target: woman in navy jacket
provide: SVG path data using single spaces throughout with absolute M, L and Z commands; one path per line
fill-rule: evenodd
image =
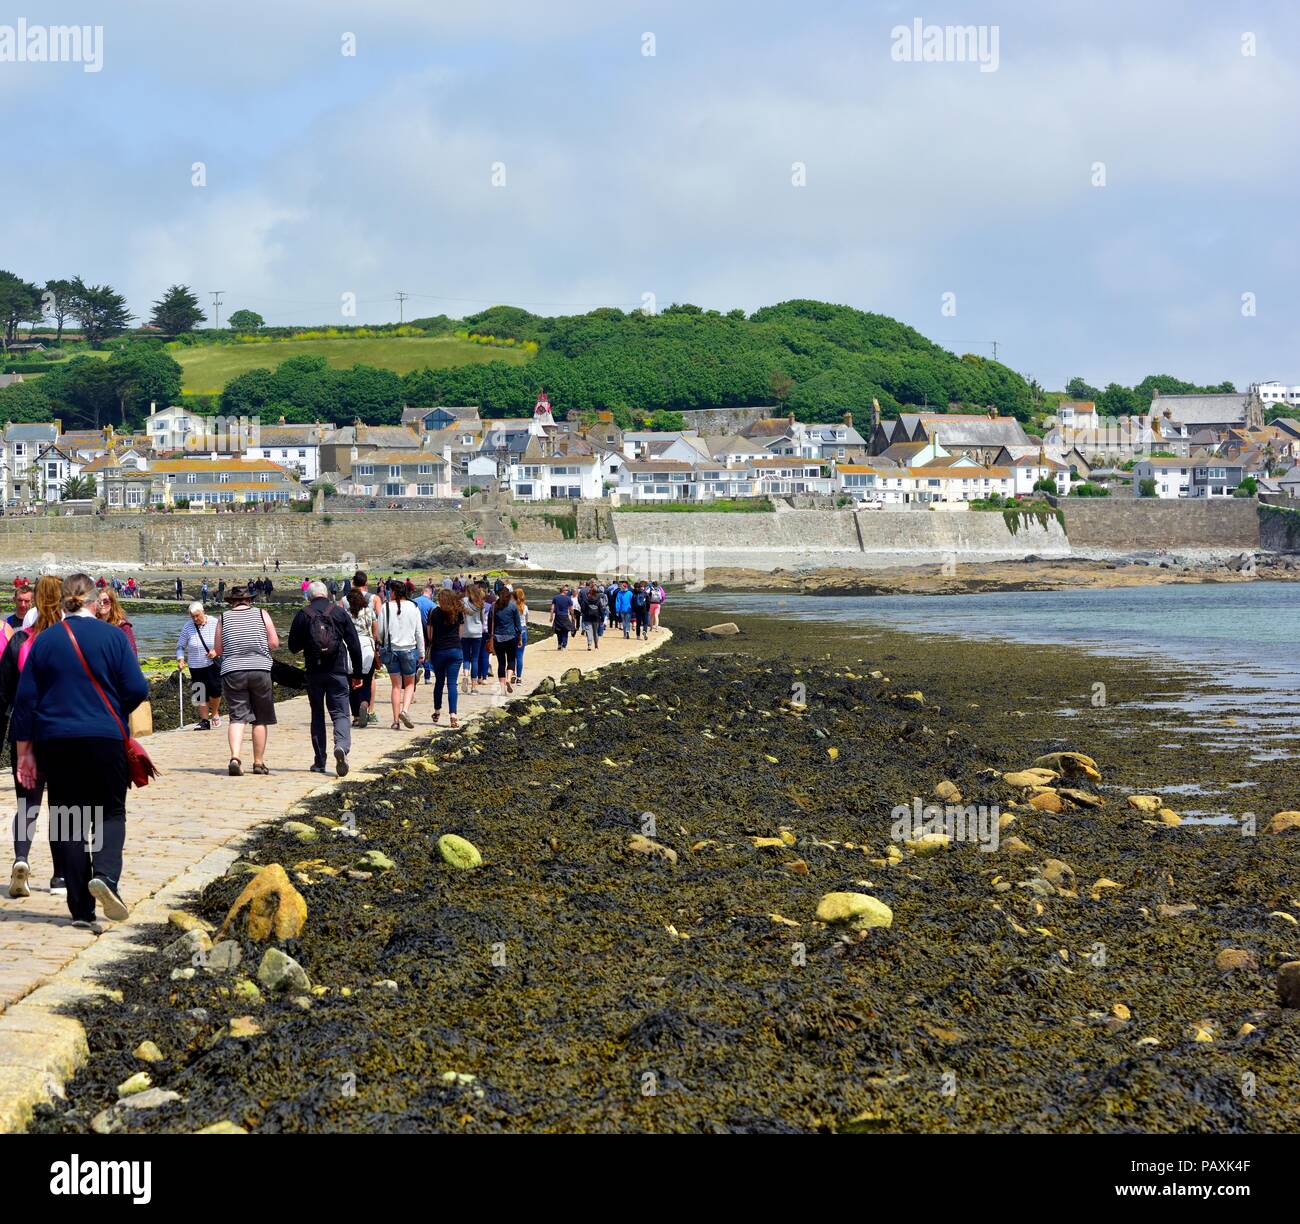
M 125 835 L 125 801 L 129 778 L 123 729 L 132 710 L 148 697 L 148 685 L 125 635 L 115 626 L 95 619 L 95 586 L 85 574 L 73 574 L 63 581 L 62 620 L 37 636 L 20 678 L 12 716 L 12 737 L 18 748 L 18 774 L 23 787 L 34 787 L 38 774 L 45 779 L 51 822 L 51 839 L 59 841 L 69 909 L 75 924 L 94 929 L 97 901 L 108 918 L 122 921 L 129 913 L 118 892 Z M 76 643 L 104 693 L 103 699 L 88 677 L 69 635 Z

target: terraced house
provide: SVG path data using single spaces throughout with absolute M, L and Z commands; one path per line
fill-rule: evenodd
M 308 498 L 309 491 L 280 465 L 267 460 L 250 460 L 237 456 L 213 455 L 207 458 L 152 460 L 144 471 L 121 467 L 103 472 L 102 483 L 103 493 L 109 510 L 143 510 L 150 507 L 189 505 L 215 508 L 256 503 L 285 503 Z
M 427 448 L 375 449 L 353 461 L 351 475 L 343 479 L 337 488 L 340 493 L 375 498 L 448 498 L 454 495 L 447 463 L 442 454 Z

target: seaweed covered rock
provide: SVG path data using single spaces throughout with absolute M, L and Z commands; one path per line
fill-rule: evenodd
M 845 925 L 857 930 L 892 926 L 893 914 L 889 906 L 866 894 L 851 892 L 833 892 L 822 896 L 816 911 L 816 917 L 819 921 L 833 925 Z
M 243 910 L 247 909 L 247 936 L 257 942 L 264 942 L 273 935 L 280 940 L 296 939 L 301 933 L 306 923 L 307 909 L 305 899 L 292 884 L 281 864 L 269 864 L 253 876 L 234 902 L 217 936 L 218 941 L 223 939 Z
M 462 870 L 469 870 L 479 867 L 482 863 L 482 856 L 478 848 L 466 839 L 454 834 L 445 834 L 438 838 L 438 851 L 444 862 L 453 867 Z
M 273 993 L 282 992 L 296 994 L 305 994 L 311 990 L 311 982 L 306 972 L 298 962 L 277 948 L 268 948 L 257 970 L 258 981 L 269 991 Z

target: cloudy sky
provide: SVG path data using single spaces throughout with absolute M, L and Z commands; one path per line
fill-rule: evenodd
M 952 350 L 991 353 L 1052 388 L 1077 373 L 1100 385 L 1161 371 L 1200 381 L 1276 379 L 1299 384 L 1300 8 L 1290 3 L 964 3 L 935 7 L 856 0 L 495 0 L 494 4 L 413 0 L 225 0 L 220 4 L 44 2 L 0 10 L 0 57 L 6 25 L 100 24 L 103 66 L 0 62 L 0 98 L 7 136 L 0 181 L 0 265 L 33 280 L 76 274 L 120 288 L 140 316 L 169 283 L 224 291 L 224 310 L 252 307 L 274 324 L 396 320 L 395 291 L 410 293 L 405 315 L 462 314 L 502 301 L 550 314 L 653 300 L 750 309 L 792 297 L 822 298 L 896 316 Z M 895 27 L 977 25 L 996 38 L 997 62 L 907 62 Z M 356 320 L 341 315 L 347 293 L 357 295 Z

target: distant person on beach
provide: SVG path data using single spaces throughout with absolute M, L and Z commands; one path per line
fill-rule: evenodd
M 207 615 L 203 603 L 195 601 L 189 605 L 189 619 L 182 628 L 176 646 L 176 660 L 189 667 L 191 687 L 191 699 L 196 701 L 199 717 L 196 730 L 209 730 L 220 726 L 220 705 L 222 690 L 219 662 L 215 650 L 216 626 Z
M 332 723 L 333 747 L 337 776 L 344 777 L 349 771 L 347 757 L 351 747 L 351 713 L 349 699 L 350 687 L 361 687 L 362 650 L 358 633 L 349 613 L 330 601 L 326 584 L 316 579 L 307 588 L 308 604 L 296 613 L 288 637 L 288 650 L 304 655 L 308 698 L 311 714 L 312 772 L 324 773 L 326 748 L 325 717 L 327 708 Z
M 461 605 L 464 615 L 460 630 L 461 634 L 462 663 L 461 682 L 465 692 L 477 691 L 480 686 L 479 664 L 484 642 L 485 591 L 478 583 L 471 583 L 461 598 Z
M 414 600 L 421 613 L 422 622 L 427 631 L 428 619 L 435 606 L 432 581 L 424 585 L 421 592 Z M 433 666 L 427 652 L 422 664 L 424 683 L 429 683 L 433 673 Z
M 587 642 L 588 651 L 599 648 L 599 631 L 604 615 L 596 582 L 592 580 L 579 594 L 579 606 L 582 629 Z
M 522 623 L 518 606 L 508 592 L 503 589 L 493 605 L 492 626 L 492 637 L 498 665 L 497 670 L 498 692 L 513 693 L 514 689 L 517 653 L 522 633 Z
M 95 586 L 84 573 L 66 577 L 62 587 L 62 620 L 37 634 L 20 677 L 13 715 L 20 784 L 31 791 L 44 776 L 51 813 L 59 813 L 60 866 L 67 885 L 67 903 L 75 925 L 94 930 L 97 902 L 107 918 L 119 922 L 130 914 L 119 893 L 125 835 L 126 796 L 129 780 L 126 724 L 132 710 L 148 697 L 149 686 L 121 631 L 96 619 L 92 607 Z
M 30 896 L 30 853 L 35 825 L 45 788 L 45 780 L 39 773 L 32 788 L 24 786 L 18 778 L 18 752 L 9 717 L 13 706 L 22 672 L 30 653 L 32 641 L 38 634 L 61 620 L 62 581 L 57 577 L 46 575 L 38 579 L 35 594 L 36 611 L 28 628 L 19 628 L 7 644 L 0 659 L 0 737 L 7 729 L 11 761 L 11 770 L 17 803 L 13 832 L 14 856 L 8 895 L 16 900 Z M 51 834 L 50 843 L 52 874 L 49 887 L 52 895 L 66 896 L 66 883 L 63 875 L 61 845 Z
M 654 629 L 659 627 L 660 610 L 666 598 L 664 587 L 656 579 L 649 584 L 650 613 L 649 626 Z
M 245 725 L 251 725 L 254 760 L 252 772 L 259 775 L 269 775 L 265 754 L 270 726 L 277 722 L 271 677 L 271 651 L 279 647 L 278 634 L 268 612 L 253 607 L 250 594 L 244 586 L 233 586 L 227 594 L 228 607 L 219 618 L 215 643 L 216 654 L 220 657 L 223 692 L 228 708 L 229 775 L 243 775 L 241 756 Z
M 24 618 L 33 606 L 33 591 L 31 587 L 25 585 L 16 588 L 14 597 L 15 611 L 5 620 L 8 625 L 15 630 L 21 627 Z
M 557 640 L 557 650 L 562 651 L 567 648 L 569 636 L 574 630 L 572 616 L 574 603 L 567 584 L 562 584 L 560 590 L 551 601 L 551 611 L 552 621 Z
M 625 639 L 630 638 L 630 629 L 633 612 L 633 594 L 626 579 L 620 581 L 613 605 Z
M 638 640 L 644 637 L 648 637 L 649 631 L 650 601 L 647 585 L 644 581 L 638 581 L 635 585 L 632 592 L 632 614 Z
M 183 580 L 178 576 L 175 580 L 175 595 L 177 599 L 181 599 L 183 596 Z
M 527 645 L 528 631 L 527 617 L 528 613 L 525 590 L 522 586 L 516 585 L 510 590 L 511 597 L 514 601 L 519 615 L 520 629 L 519 642 L 516 653 L 515 668 L 515 675 L 516 681 L 522 680 L 525 649 Z

